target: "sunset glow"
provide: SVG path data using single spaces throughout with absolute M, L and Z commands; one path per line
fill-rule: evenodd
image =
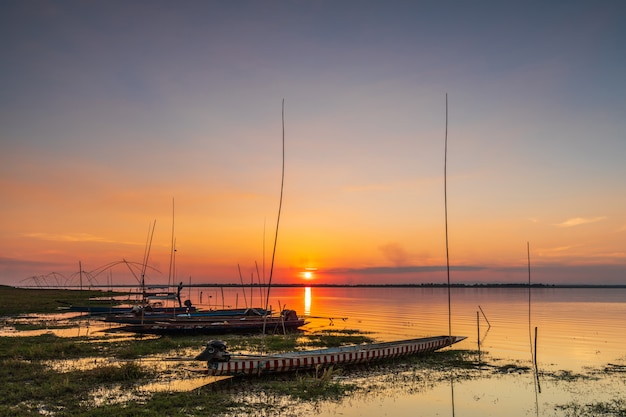
M 624 284 L 626 275 L 625 118 L 624 6 L 618 1 L 601 7 L 592 2 L 574 2 L 565 10 L 552 2 L 530 5 L 520 2 L 489 8 L 458 1 L 446 8 L 437 3 L 353 1 L 337 2 L 195 2 L 180 4 L 160 2 L 158 8 L 143 3 L 89 2 L 79 7 L 63 2 L 3 2 L 0 6 L 4 51 L 0 77 L 0 285 L 77 284 L 80 276 L 90 284 L 138 282 L 125 261 L 140 264 L 149 250 L 148 282 L 238 283 L 243 282 L 368 284 L 373 283 L 446 283 L 446 250 L 449 255 L 453 283 L 527 282 L 527 245 L 529 241 L 533 281 L 547 283 Z M 444 141 L 447 128 L 447 204 L 444 208 Z M 175 274 L 169 276 L 172 238 L 176 240 Z M 445 96 L 449 96 L 449 122 L 446 128 Z M 155 220 L 157 228 L 151 241 L 148 230 Z M 284 127 L 285 173 L 282 177 Z

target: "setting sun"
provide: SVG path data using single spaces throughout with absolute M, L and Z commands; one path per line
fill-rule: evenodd
M 316 269 L 317 268 L 311 268 L 307 267 L 302 273 L 301 271 L 301 275 L 304 280 L 310 280 L 314 279 L 314 273 Z

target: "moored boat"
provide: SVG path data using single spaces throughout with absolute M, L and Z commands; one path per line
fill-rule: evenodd
M 345 365 L 364 363 L 385 359 L 431 352 L 450 346 L 465 339 L 465 336 L 437 336 L 424 338 L 409 339 L 397 341 L 363 344 L 269 355 L 238 355 L 228 353 L 224 342 L 214 340 L 209 342 L 203 352 L 194 359 L 207 361 L 207 369 L 198 371 L 210 375 L 258 375 L 266 373 L 295 372 L 293 371 L 312 369 L 320 366 Z
M 87 313 L 91 315 L 99 315 L 124 314 L 128 314 L 132 313 L 141 307 L 137 305 L 127 306 L 75 306 L 73 305 L 63 309 L 72 312 Z M 151 307 L 146 307 L 146 310 L 154 313 L 171 314 L 179 314 L 191 312 L 195 312 L 197 308 L 193 306 L 187 307 Z
M 140 324 L 132 324 L 114 329 L 115 330 L 146 334 L 168 335 L 187 334 L 245 334 L 260 333 L 264 330 L 268 333 L 283 333 L 283 331 L 293 331 L 306 324 L 305 320 L 299 317 L 294 310 L 285 310 L 278 316 L 270 316 L 266 317 L 257 315 L 236 317 L 218 317 L 213 319 L 205 317 L 195 318 L 182 316 Z
M 117 314 L 112 314 L 105 317 L 103 321 L 124 324 L 146 324 L 166 321 L 171 319 L 175 319 L 179 322 L 193 320 L 197 321 L 202 320 L 210 321 L 219 319 L 222 320 L 231 320 L 246 317 L 261 317 L 266 314 L 270 314 L 270 312 L 263 309 L 255 308 L 236 308 L 232 309 L 206 310 L 196 310 L 185 312 L 181 312 L 177 311 L 173 313 L 169 312 L 141 311 L 137 311 L 133 313 Z

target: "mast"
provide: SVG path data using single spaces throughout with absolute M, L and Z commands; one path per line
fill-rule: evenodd
M 172 198 L 172 221 L 171 240 L 170 263 L 169 267 L 168 280 L 168 287 L 173 285 L 175 279 L 174 274 L 175 244 L 174 229 L 175 225 L 174 223 L 175 219 L 174 208 L 174 198 Z
M 448 222 L 447 197 L 447 153 L 448 131 L 448 96 L 446 92 L 445 101 L 445 136 L 444 159 L 444 199 L 445 221 L 445 230 L 446 252 L 447 289 L 448 303 L 448 320 L 449 336 L 452 336 L 451 319 L 450 272 L 449 249 Z
M 275 257 L 277 243 L 280 218 L 282 207 L 284 185 L 285 163 L 285 134 L 284 111 L 284 97 L 282 103 L 282 161 L 281 186 L 279 204 L 273 249 L 271 261 L 267 292 L 265 303 L 265 311 L 263 327 L 263 343 L 265 339 L 266 322 L 270 292 L 273 275 L 273 272 Z

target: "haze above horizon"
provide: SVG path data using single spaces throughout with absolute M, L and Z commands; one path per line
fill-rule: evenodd
M 281 100 L 285 99 L 286 166 L 284 196 L 274 274 L 276 283 L 396 284 L 442 282 L 446 281 L 443 186 L 445 95 L 449 96 L 447 193 L 452 283 L 515 283 L 528 281 L 526 244 L 530 241 L 531 281 L 549 284 L 594 284 L 621 285 L 626 283 L 626 111 L 624 1 L 507 2 L 249 1 L 56 2 L 11 0 L 0 3 L 0 27 L 3 62 L 0 74 L 0 284 L 15 285 L 38 281 L 77 283 L 79 261 L 87 279 L 96 283 L 135 283 L 148 245 L 149 228 L 157 220 L 146 272 L 147 282 L 264 282 L 268 277 L 281 181 Z

